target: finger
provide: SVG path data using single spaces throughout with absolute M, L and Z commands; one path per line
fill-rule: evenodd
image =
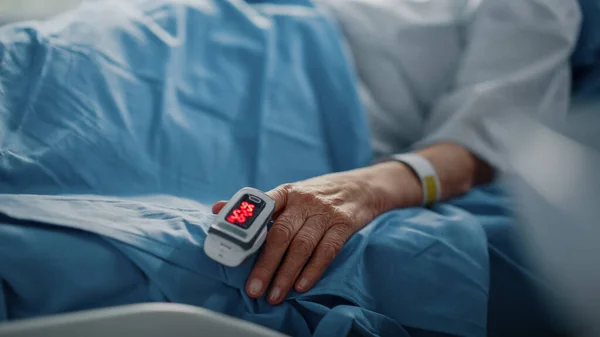
M 270 282 L 282 259 L 292 239 L 304 223 L 303 210 L 299 207 L 292 207 L 286 209 L 276 220 L 267 235 L 266 242 L 246 284 L 246 291 L 249 296 L 255 298 L 262 296 L 267 286 Z
M 213 214 L 218 214 L 225 205 L 228 202 L 224 201 L 219 201 L 214 204 L 213 203 L 212 210 Z
M 308 291 L 321 277 L 329 265 L 330 265 L 352 233 L 346 226 L 338 225 L 339 226 L 334 226 L 325 233 L 322 239 L 317 246 L 313 255 L 307 266 L 305 267 L 297 281 L 295 287 L 296 291 L 301 292 Z
M 325 233 L 325 228 L 327 219 L 323 216 L 319 215 L 317 216 L 309 217 L 302 227 L 294 237 L 285 256 L 283 264 L 279 268 L 272 284 L 269 294 L 268 301 L 272 304 L 279 304 L 285 297 L 294 284 L 295 281 Z

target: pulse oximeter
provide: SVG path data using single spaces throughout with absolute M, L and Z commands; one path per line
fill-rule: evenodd
M 219 212 L 209 230 L 204 243 L 204 251 L 208 257 L 226 266 L 235 267 L 239 265 L 248 257 L 259 249 L 264 242 L 267 234 L 267 225 L 271 219 L 275 204 L 271 198 L 257 189 L 246 187 L 238 191 Z

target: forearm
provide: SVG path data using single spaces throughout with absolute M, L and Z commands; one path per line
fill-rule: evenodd
M 486 163 L 478 158 L 467 149 L 460 145 L 448 142 L 437 143 L 416 152 L 429 160 L 435 169 L 440 180 L 443 201 L 468 192 L 475 185 L 492 181 L 493 169 Z M 418 177 L 411 168 L 402 163 L 392 161 L 374 165 L 369 168 L 364 169 L 370 184 L 373 189 L 385 196 L 385 201 L 382 201 L 381 209 L 382 213 L 391 209 L 421 205 L 423 197 L 422 187 Z

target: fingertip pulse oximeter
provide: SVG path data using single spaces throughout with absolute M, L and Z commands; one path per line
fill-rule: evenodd
M 261 191 L 250 187 L 245 187 L 238 191 L 219 212 L 209 230 L 204 243 L 205 254 L 212 259 L 226 266 L 235 267 L 239 265 L 247 258 L 258 250 L 265 241 L 270 220 L 276 204 L 271 198 Z

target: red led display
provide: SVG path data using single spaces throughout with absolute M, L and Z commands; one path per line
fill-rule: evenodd
M 246 229 L 251 226 L 254 220 L 258 217 L 262 210 L 265 206 L 265 202 L 259 198 L 255 196 L 247 194 L 241 197 L 238 201 L 229 211 L 225 217 L 225 221 L 232 224 L 240 227 Z
M 245 224 L 247 220 L 253 217 L 255 208 L 255 205 L 247 201 L 243 201 L 237 208 L 233 209 L 227 217 L 226 220 L 231 223 L 241 225 Z

